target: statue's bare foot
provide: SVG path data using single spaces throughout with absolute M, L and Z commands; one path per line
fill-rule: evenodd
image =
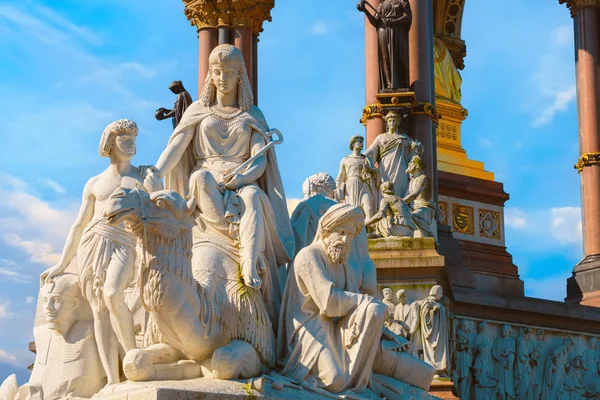
M 148 381 L 153 379 L 155 370 L 150 354 L 140 349 L 134 349 L 129 351 L 128 351 L 123 360 L 123 371 L 128 380 L 133 381 Z
M 242 263 L 241 270 L 242 268 L 242 277 L 244 282 L 247 286 L 252 287 L 256 289 L 260 289 L 262 282 L 262 280 L 259 275 L 256 266 L 257 265 L 251 261 L 253 260 L 248 259 Z

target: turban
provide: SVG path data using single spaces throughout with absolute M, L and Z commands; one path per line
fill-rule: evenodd
M 114 144 L 115 136 L 120 133 L 125 133 L 125 132 L 137 134 L 138 130 L 137 124 L 133 121 L 129 119 L 125 118 L 126 119 L 121 119 L 111 123 L 104 129 L 100 142 L 98 151 L 100 156 L 105 157 L 110 157 L 111 151 Z
M 327 212 L 321 217 L 316 235 L 314 241 L 322 240 L 324 232 L 329 232 L 339 225 L 347 223 L 353 223 L 357 229 L 357 234 L 364 226 L 365 213 L 361 209 L 349 204 L 336 204 L 327 210 Z

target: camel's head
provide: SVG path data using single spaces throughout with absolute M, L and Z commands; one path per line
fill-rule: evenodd
M 116 225 L 124 223 L 127 228 L 137 232 L 144 219 L 147 222 L 155 224 L 172 224 L 188 227 L 193 226 L 193 220 L 191 216 L 192 211 L 195 207 L 195 204 L 188 204 L 177 192 L 164 190 L 156 192 L 150 194 L 143 190 L 137 189 L 119 188 L 112 193 L 106 205 L 105 214 L 110 224 Z

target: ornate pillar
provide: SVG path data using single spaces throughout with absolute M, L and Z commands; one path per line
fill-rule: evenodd
M 412 114 L 412 131 L 416 138 L 424 145 L 425 151 L 422 158 L 426 165 L 426 173 L 431 175 L 434 191 L 434 199 L 437 204 L 438 182 L 437 172 L 436 129 L 433 118 L 435 106 L 435 93 L 433 59 L 433 39 L 434 35 L 433 24 L 433 9 L 432 0 L 410 0 L 412 15 L 412 24 L 409 34 L 409 52 L 411 89 L 415 93 L 417 104 L 424 109 Z
M 562 3 L 567 3 L 574 21 L 579 133 L 579 146 L 581 155 L 575 167 L 580 174 L 584 259 L 574 267 L 573 275 L 567 282 L 567 301 L 579 302 L 583 304 L 600 306 L 600 0 L 558 0 Z
M 208 73 L 208 59 L 211 51 L 217 46 L 218 34 L 216 28 L 208 27 L 198 31 L 199 47 L 198 70 L 198 97 L 202 92 L 204 83 Z
M 366 108 L 378 102 L 376 96 L 378 92 L 379 80 L 378 36 L 377 29 L 371 25 L 365 16 L 365 69 L 366 95 L 365 99 L 366 103 Z M 384 122 L 380 115 L 376 117 L 368 119 L 364 121 L 366 128 L 366 146 L 368 147 L 378 135 L 384 132 Z M 380 0 L 370 0 L 371 5 L 376 9 L 380 3 Z
M 197 28 L 199 40 L 199 63 L 198 70 L 199 94 L 201 92 L 208 69 L 208 56 L 217 44 L 231 43 L 240 49 L 244 57 L 249 76 L 255 95 L 257 94 L 257 48 L 258 36 L 263 29 L 264 20 L 271 21 L 270 11 L 274 6 L 274 0 L 183 0 L 185 7 L 185 14 L 191 24 Z

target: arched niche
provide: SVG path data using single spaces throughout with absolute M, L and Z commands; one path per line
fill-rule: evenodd
M 448 48 L 455 64 L 458 69 L 464 69 L 464 58 L 466 55 L 466 44 L 461 38 L 461 31 L 464 6 L 466 0 L 433 0 L 434 24 L 434 34 L 444 42 Z

